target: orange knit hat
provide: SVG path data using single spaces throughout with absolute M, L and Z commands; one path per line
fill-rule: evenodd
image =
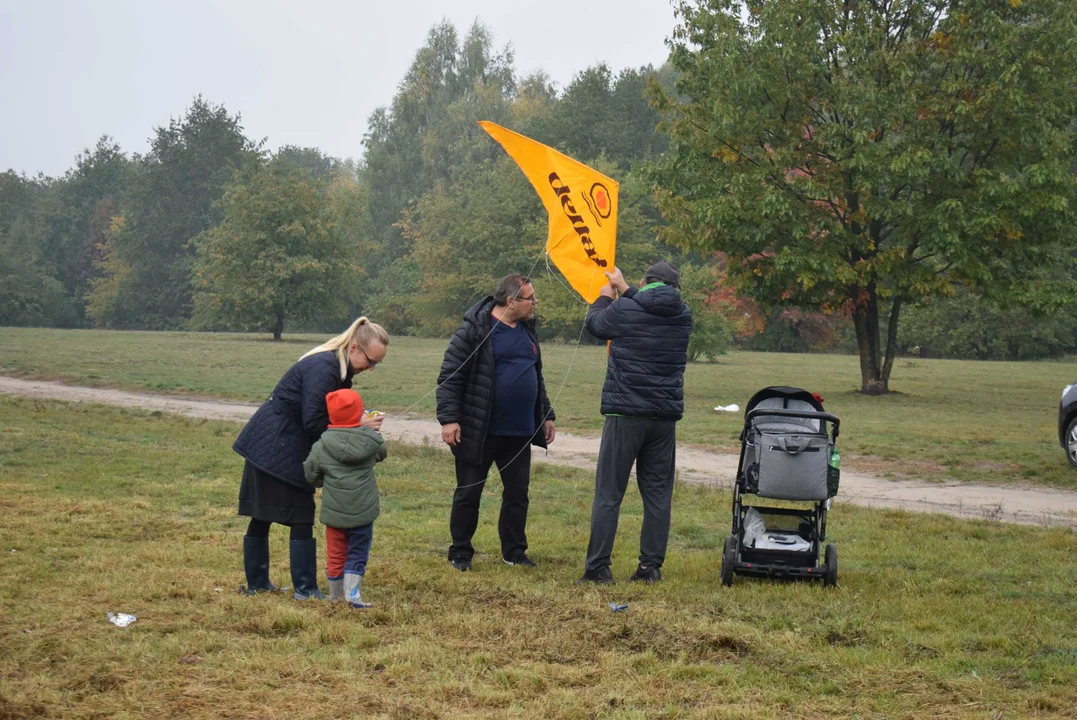
M 329 428 L 354 428 L 360 425 L 364 408 L 362 398 L 356 391 L 349 389 L 342 389 L 329 393 L 326 397 L 326 402 L 330 419 Z

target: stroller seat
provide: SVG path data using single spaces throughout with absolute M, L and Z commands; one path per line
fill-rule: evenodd
M 759 400 L 759 392 L 749 403 L 742 439 L 741 467 L 745 478 L 745 491 L 766 498 L 809 501 L 824 500 L 829 497 L 828 480 L 828 466 L 834 443 L 826 434 L 822 414 L 820 402 L 798 396 L 805 391 L 777 396 L 766 395 Z M 769 408 L 781 413 L 802 413 L 808 417 L 761 413 Z

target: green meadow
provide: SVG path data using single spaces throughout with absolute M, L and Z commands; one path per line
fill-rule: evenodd
M 496 547 L 496 485 L 488 489 L 473 573 L 454 573 L 444 559 L 453 470 L 449 456 L 434 449 L 394 445 L 378 473 L 384 502 L 363 594 L 375 607 L 363 612 L 324 602 L 299 603 L 282 594 L 240 596 L 242 519 L 234 514 L 241 462 L 229 449 L 239 425 L 80 404 L 0 397 L 0 546 L 4 571 L 0 589 L 0 718 L 631 718 L 1071 718 L 1077 703 L 1077 532 L 836 505 L 830 516 L 830 538 L 840 550 L 840 587 L 740 579 L 729 589 L 718 582 L 719 552 L 730 521 L 729 494 L 704 487 L 677 486 L 665 580 L 654 586 L 629 585 L 642 509 L 634 490 L 626 498 L 613 568 L 618 584 L 605 588 L 577 587 L 587 536 L 592 476 L 584 471 L 538 464 L 534 470 L 529 531 L 535 570 L 503 566 Z M 141 344 L 152 367 L 89 361 L 54 372 L 78 383 L 111 367 L 128 369 L 108 383 L 146 389 L 152 378 L 173 377 L 173 391 L 215 394 L 227 383 L 227 373 L 181 376 L 182 357 L 225 358 L 285 357 L 277 345 L 204 338 L 168 353 L 163 342 Z M 397 367 L 430 361 L 434 344 L 401 342 L 369 387 L 388 408 L 405 405 Z M 288 586 L 286 531 L 276 527 L 271 536 L 273 581 Z M 692 370 L 718 378 L 749 364 L 734 356 L 726 363 Z M 106 621 L 107 611 L 134 613 L 138 620 L 122 630 Z M 231 396 L 254 397 L 259 383 L 252 370 Z M 609 602 L 627 603 L 628 611 L 611 614 Z

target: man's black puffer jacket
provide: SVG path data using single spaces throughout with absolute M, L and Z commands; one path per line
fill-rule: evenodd
M 658 285 L 644 289 L 629 288 L 617 301 L 600 296 L 591 307 L 585 321 L 587 330 L 598 338 L 611 341 L 601 404 L 601 414 L 679 420 L 683 414 L 683 377 L 687 360 L 687 350 L 692 328 L 692 315 L 677 289 L 666 285 Z
M 245 426 L 234 444 L 233 449 L 260 470 L 313 494 L 314 489 L 306 480 L 302 465 L 313 445 L 326 429 L 329 423 L 326 395 L 339 389 L 352 387 L 352 371 L 348 366 L 345 378 L 341 379 L 339 362 L 336 352 L 326 351 L 303 358 L 291 366 L 281 379 L 267 401 L 259 408 Z
M 496 379 L 492 343 L 489 339 L 494 303 L 491 295 L 471 307 L 465 315 L 463 323 L 450 340 L 438 378 L 437 401 L 437 418 L 440 424 L 459 423 L 461 427 L 461 440 L 453 449 L 454 455 L 467 463 L 480 464 L 493 406 Z M 548 398 L 542 371 L 541 352 L 533 320 L 523 323 L 537 351 L 536 369 L 538 384 L 538 392 L 535 410 L 535 432 L 531 439 L 532 444 L 546 448 L 545 435 L 540 429 L 545 420 L 556 420 Z

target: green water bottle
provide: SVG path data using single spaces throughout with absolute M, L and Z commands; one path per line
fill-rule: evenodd
M 828 497 L 833 497 L 837 495 L 840 477 L 840 455 L 834 447 L 830 456 L 827 477 Z

